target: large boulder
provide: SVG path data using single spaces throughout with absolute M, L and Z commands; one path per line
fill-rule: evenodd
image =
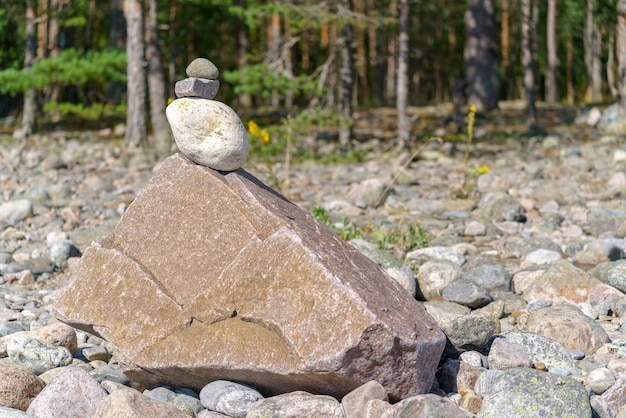
M 418 302 L 376 264 L 313 218 L 242 169 L 224 174 L 196 164 L 177 154 L 168 158 L 137 197 L 112 232 L 94 242 L 85 252 L 78 270 L 55 304 L 56 316 L 64 322 L 107 339 L 117 348 L 122 366 L 129 377 L 149 387 L 166 384 L 200 389 L 210 381 L 220 379 L 240 381 L 258 387 L 266 396 L 298 390 L 340 397 L 370 380 L 378 380 L 396 400 L 429 391 L 445 341 L 445 336 Z

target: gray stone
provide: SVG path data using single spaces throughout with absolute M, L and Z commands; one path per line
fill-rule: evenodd
M 606 400 L 600 396 L 592 395 L 590 398 L 590 404 L 595 415 L 599 418 L 615 418 L 616 416 L 614 412 L 610 408 Z
M 102 400 L 107 397 L 107 391 L 94 379 L 85 371 L 79 368 L 71 367 L 58 376 L 49 383 L 35 399 L 28 408 L 27 412 L 39 417 L 91 417 Z
M 50 369 L 65 366 L 71 363 L 72 359 L 72 355 L 68 349 L 64 347 L 59 347 L 25 333 L 21 333 L 14 336 L 7 341 L 7 352 L 9 357 L 14 363 L 28 368 L 38 375 Z
M 297 391 L 264 399 L 257 402 L 252 405 L 245 416 L 247 418 L 284 417 L 308 417 L 345 418 L 341 405 L 335 398 L 323 395 L 315 395 L 301 391 Z
M 196 97 L 211 100 L 216 96 L 220 86 L 220 82 L 217 80 L 211 80 L 193 77 L 190 77 L 176 82 L 175 87 L 175 93 L 178 98 L 187 97 Z
M 588 374 L 587 378 L 588 386 L 595 394 L 600 395 L 607 391 L 610 387 L 614 385 L 616 381 L 616 378 L 613 372 L 609 369 L 605 367 L 601 367 L 593 370 Z
M 228 381 L 218 380 L 208 384 L 201 389 L 200 396 L 200 402 L 205 408 L 237 418 L 245 418 L 252 404 L 259 400 L 263 399 L 263 396 L 254 388 L 250 386 Z
M 428 300 L 441 296 L 446 286 L 456 279 L 460 273 L 460 267 L 456 264 L 445 261 L 428 261 L 420 266 L 417 277 L 420 295 L 423 299 Z
M 405 259 L 414 263 L 415 264 L 420 266 L 428 261 L 447 261 L 459 266 L 463 265 L 466 261 L 465 257 L 457 251 L 448 247 L 439 247 L 436 246 L 432 247 L 422 248 L 411 251 L 407 254 Z
M 439 325 L 443 331 L 455 348 L 466 350 L 478 350 L 485 346 L 494 333 L 496 326 L 495 320 L 481 315 L 468 315 L 457 318 L 448 324 Z
M 122 369 L 129 378 L 149 388 L 169 384 L 200 389 L 209 381 L 218 378 L 245 382 L 270 395 L 300 389 L 340 397 L 369 380 L 378 380 L 395 399 L 430 390 L 438 360 L 445 345 L 445 336 L 420 304 L 377 265 L 318 221 L 265 186 L 244 170 L 222 174 L 175 155 L 167 159 L 127 210 L 114 230 L 85 251 L 74 277 L 60 294 L 55 307 L 57 317 L 77 328 L 105 338 L 116 347 Z M 88 299 L 89 305 L 75 302 Z
M 479 258 L 470 259 L 463 267 L 462 277 L 469 279 L 489 292 L 494 291 L 511 291 L 511 277 L 504 267 L 501 265 L 488 258 L 478 257 Z
M 482 287 L 470 280 L 465 278 L 463 276 L 449 284 L 444 290 L 442 294 L 444 300 L 461 304 L 474 309 L 482 307 L 490 303 L 492 299 L 488 292 Z
M 187 66 L 186 71 L 186 75 L 189 77 L 194 77 L 206 79 L 217 79 L 219 76 L 219 71 L 215 64 L 209 60 L 205 58 L 196 58 Z
M 620 228 L 618 227 L 626 221 L 626 210 L 615 208 L 601 206 L 597 206 L 591 208 L 587 216 L 587 226 L 583 229 L 591 235 L 597 237 L 603 233 L 608 232 L 615 232 Z
M 505 332 L 500 335 L 512 343 L 523 347 L 533 363 L 542 363 L 546 365 L 548 369 L 555 367 L 559 367 L 567 370 L 573 374 L 580 374 L 580 373 L 569 353 L 561 344 L 553 340 L 535 333 L 517 330 L 513 330 Z
M 521 267 L 525 267 L 529 265 L 536 265 L 551 264 L 555 262 L 563 259 L 562 255 L 558 252 L 550 250 L 540 248 L 527 253 L 524 259 L 524 263 Z
M 91 371 L 90 374 L 99 382 L 107 381 L 111 381 L 122 384 L 126 385 L 130 384 L 130 379 L 125 375 L 123 371 L 116 367 L 112 367 L 111 365 L 103 365 Z
M 478 203 L 478 208 L 472 214 L 473 220 L 477 220 L 483 222 L 499 222 L 503 221 L 524 222 L 526 218 L 524 209 L 516 199 L 507 193 L 499 192 L 489 192 L 484 194 Z
M 0 415 L 4 418 L 38 418 L 33 415 L 18 409 L 11 408 L 0 405 Z
M 166 387 L 158 387 L 151 390 L 147 390 L 142 393 L 149 398 L 153 399 L 157 401 L 165 403 L 172 400 L 176 397 L 176 393 L 173 391 Z
M 582 384 L 570 378 L 557 376 L 532 369 L 520 368 L 514 368 L 501 371 L 491 370 L 482 373 L 476 384 L 476 393 L 483 398 L 482 408 L 478 414 L 478 418 L 494 418 L 527 416 L 548 417 L 560 416 L 579 417 L 591 417 L 591 409 L 588 396 Z
M 0 224 L 13 224 L 18 221 L 24 220 L 33 213 L 33 206 L 31 201 L 27 199 L 21 199 L 19 200 L 11 201 L 1 204 L 0 205 Z

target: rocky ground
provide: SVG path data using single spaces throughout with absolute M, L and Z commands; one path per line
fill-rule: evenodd
M 265 399 L 252 389 L 221 382 L 208 386 L 199 394 L 184 388 L 159 388 L 139 394 L 144 389 L 120 373 L 114 350 L 106 341 L 57 323 L 50 313 L 56 290 L 67 282 L 89 242 L 110 230 L 153 172 L 154 164 L 140 154 L 125 156 L 114 141 L 98 139 L 94 134 L 52 133 L 20 143 L 6 142 L 0 148 L 0 388 L 0 416 L 107 416 L 360 417 L 433 416 L 460 417 L 571 416 L 626 417 L 626 263 L 624 256 L 626 229 L 626 154 L 622 137 L 601 135 L 583 125 L 561 125 L 548 135 L 521 142 L 515 134 L 495 135 L 480 119 L 467 161 L 462 144 L 431 142 L 414 158 L 375 153 L 364 163 L 331 165 L 310 162 L 289 166 L 287 183 L 284 164 L 252 160 L 244 167 L 306 209 L 315 211 L 338 232 L 379 263 L 423 303 L 449 339 L 430 395 L 422 395 L 390 405 L 382 387 L 372 381 L 341 400 L 298 392 Z

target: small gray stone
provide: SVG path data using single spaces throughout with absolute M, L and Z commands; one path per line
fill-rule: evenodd
M 459 266 L 453 263 L 445 261 L 428 261 L 420 266 L 417 278 L 420 292 L 423 299 L 428 300 L 441 296 L 447 285 L 448 285 L 457 278 L 460 272 Z
M 186 75 L 189 77 L 194 77 L 208 79 L 217 79 L 219 76 L 219 71 L 215 64 L 209 60 L 205 58 L 196 58 L 187 66 L 186 71 Z
M 466 225 L 464 231 L 464 235 L 471 236 L 480 236 L 485 235 L 486 231 L 486 227 L 484 223 L 477 221 L 469 221 Z
M 593 370 L 588 374 L 587 378 L 588 386 L 595 394 L 600 395 L 607 391 L 615 383 L 616 379 L 614 373 L 609 369 L 605 367 L 601 367 Z
M 173 400 L 176 396 L 175 392 L 166 387 L 158 387 L 151 390 L 147 390 L 142 393 L 148 397 L 157 401 L 165 403 Z
M 200 402 L 205 408 L 237 418 L 241 418 L 245 417 L 251 405 L 264 397 L 256 390 L 250 386 L 238 383 L 222 380 L 218 380 L 208 384 L 201 389 L 200 396 Z
M 615 413 L 611 409 L 608 404 L 606 400 L 600 396 L 596 395 L 592 395 L 590 398 L 590 404 L 593 410 L 598 418 L 615 418 Z
M 37 338 L 31 336 L 25 333 L 20 333 L 9 339 L 7 343 L 7 352 L 9 357 L 14 363 L 28 368 L 38 375 L 48 370 L 70 364 L 72 360 L 72 356 L 69 350 L 64 347 L 58 347 Z
M 439 325 L 442 330 L 455 348 L 466 350 L 478 350 L 485 346 L 494 333 L 496 325 L 494 320 L 481 315 L 468 315 L 457 318 L 448 324 Z
M 115 368 L 109 365 L 104 365 L 91 371 L 90 373 L 98 382 L 102 382 L 106 380 L 115 382 L 126 385 L 130 385 L 130 381 L 128 378 L 119 368 Z
M 406 260 L 411 261 L 418 265 L 422 265 L 428 261 L 447 261 L 459 266 L 463 265 L 466 261 L 465 257 L 457 251 L 448 247 L 434 246 L 436 247 L 430 247 L 413 250 L 406 255 Z
M 179 81 L 175 85 L 175 93 L 178 98 L 185 97 L 195 97 L 212 100 L 216 96 L 220 86 L 219 80 L 211 80 L 193 77 L 190 77 Z
M 2 337 L 18 332 L 26 331 L 23 325 L 18 322 L 7 322 L 3 323 L 0 323 L 0 337 Z
M 522 268 L 531 265 L 538 265 L 549 264 L 553 263 L 562 259 L 561 254 L 555 251 L 540 248 L 532 251 L 526 254 Z
M 12 224 L 16 222 L 24 219 L 31 215 L 33 211 L 33 205 L 31 201 L 27 199 L 21 199 L 19 200 L 11 201 L 4 203 L 0 205 L 0 224 L 7 223 Z
M 483 288 L 469 279 L 460 278 L 447 285 L 442 294 L 444 300 L 461 304 L 474 309 L 482 307 L 490 303 L 492 299 L 488 292 Z

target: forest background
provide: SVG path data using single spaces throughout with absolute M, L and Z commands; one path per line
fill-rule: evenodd
M 161 154 L 167 154 L 171 141 L 164 110 L 168 99 L 174 97 L 174 83 L 184 78 L 186 65 L 197 56 L 211 59 L 222 72 L 218 99 L 235 107 L 245 121 L 255 120 L 270 130 L 277 150 L 284 144 L 279 138 L 308 135 L 328 126 L 344 152 L 352 148 L 355 112 L 365 109 L 394 108 L 397 121 L 394 136 L 399 148 L 410 148 L 415 136 L 408 107 L 451 102 L 458 131 L 469 104 L 481 112 L 493 111 L 501 101 L 526 100 L 529 134 L 537 128 L 535 100 L 572 105 L 609 103 L 620 98 L 620 74 L 626 72 L 626 3 L 622 0 L 329 0 L 324 2 L 305 0 L 285 0 L 274 2 L 247 0 L 0 0 L 0 116 L 4 122 L 4 131 L 23 139 L 47 124 L 71 124 L 102 128 L 125 120 L 125 147 L 135 147 L 149 144 Z

